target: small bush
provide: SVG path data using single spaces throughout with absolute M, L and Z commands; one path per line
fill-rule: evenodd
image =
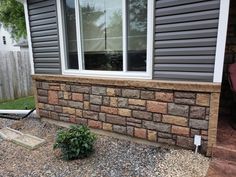
M 66 160 L 75 160 L 75 159 L 88 157 L 93 151 L 93 145 L 96 139 L 95 135 L 92 133 L 90 131 L 86 126 L 80 125 L 82 126 L 71 126 L 69 129 L 65 130 L 61 130 L 57 133 L 56 140 L 56 141 L 53 147 L 55 149 L 60 149 L 62 158 Z

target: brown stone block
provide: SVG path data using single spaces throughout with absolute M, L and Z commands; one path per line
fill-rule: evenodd
M 194 119 L 190 119 L 189 122 L 189 126 L 192 128 L 196 129 L 200 129 L 207 130 L 208 128 L 208 121 L 206 120 Z
M 197 94 L 196 103 L 197 105 L 204 106 L 209 106 L 210 104 L 210 95 L 208 94 Z
M 110 100 L 110 106 L 115 107 L 119 106 L 118 105 L 118 98 L 116 97 L 111 97 Z
M 90 108 L 90 102 L 88 101 L 84 101 L 83 104 L 84 104 L 84 108 L 85 110 L 89 110 Z
M 91 87 L 87 86 L 77 86 L 73 85 L 71 86 L 71 90 L 72 92 L 87 93 L 87 94 L 91 93 Z
M 38 103 L 38 108 L 40 109 L 44 109 L 44 105 L 46 104 L 43 103 Z
M 159 131 L 162 132 L 170 133 L 171 131 L 171 125 L 162 123 L 158 123 L 151 121 L 143 121 L 143 127 L 150 130 L 155 130 L 159 132 Z
M 153 121 L 157 122 L 161 122 L 162 118 L 162 114 L 160 114 L 154 113 L 153 116 Z
M 113 131 L 121 134 L 126 134 L 126 127 L 117 125 L 113 125 Z
M 38 89 L 37 92 L 39 96 L 48 96 L 48 91 L 46 90 Z
M 156 142 L 157 140 L 157 132 L 155 131 L 148 130 L 148 140 L 151 141 Z
M 77 101 L 83 101 L 84 99 L 83 98 L 83 94 L 79 93 L 72 93 L 72 100 Z
M 83 117 L 95 120 L 98 120 L 98 117 L 99 113 L 98 112 L 88 111 L 83 111 Z
M 173 125 L 172 128 L 172 133 L 175 134 L 180 135 L 189 136 L 190 130 L 190 129 L 186 127 L 176 126 Z
M 195 99 L 179 98 L 175 98 L 175 103 L 182 104 L 191 105 L 195 105 Z
M 91 103 L 90 108 L 90 110 L 93 111 L 100 112 L 100 106 L 98 105 L 92 105 Z
M 65 107 L 63 107 L 63 113 L 68 114 L 74 115 L 75 113 L 75 108 Z
M 88 126 L 92 128 L 98 129 L 102 129 L 102 122 L 98 121 L 90 120 L 88 120 Z
M 60 85 L 50 85 L 49 88 L 51 90 L 59 91 L 60 89 Z
M 147 101 L 147 111 L 153 112 L 156 113 L 161 113 L 166 114 L 167 112 L 167 103 L 152 101 Z
M 175 97 L 178 98 L 195 98 L 195 93 L 185 92 L 175 92 Z
M 107 114 L 106 119 L 107 122 L 110 123 L 120 125 L 126 125 L 126 119 L 125 118 L 120 116 Z
M 141 128 L 142 126 L 142 124 L 130 122 L 127 122 L 127 125 L 130 126 Z
M 118 108 L 118 115 L 122 116 L 131 117 L 131 110 L 122 108 Z
M 50 113 L 50 112 L 45 110 L 39 109 L 39 113 L 40 117 L 44 117 L 48 118 Z
M 48 97 L 42 96 L 37 96 L 38 100 L 38 103 L 48 103 Z
M 88 124 L 88 120 L 83 118 L 76 118 L 76 123 L 80 125 L 87 125 Z
M 171 124 L 183 126 L 187 126 L 188 124 L 188 119 L 184 117 L 178 116 L 167 115 L 163 115 L 162 122 Z
M 97 95 L 106 95 L 107 92 L 106 87 L 96 86 L 92 86 L 92 94 Z
M 51 112 L 50 117 L 55 120 L 58 120 L 59 118 L 59 117 L 58 113 L 54 112 Z
M 128 103 L 131 105 L 144 106 L 146 105 L 146 100 L 136 99 L 130 99 L 129 98 Z
M 173 103 L 168 103 L 168 112 L 169 114 L 179 116 L 188 117 L 189 111 L 189 106 L 185 105 L 180 105 Z
M 83 111 L 79 109 L 76 109 L 75 115 L 79 117 L 82 117 L 83 113 Z
M 158 140 L 156 140 L 160 143 L 163 143 L 171 145 L 175 145 L 175 140 L 171 139 L 162 138 L 158 138 Z
M 45 110 L 51 111 L 55 111 L 53 110 L 55 109 L 53 105 L 45 104 L 44 106 Z
M 191 129 L 190 132 L 191 137 L 194 137 L 196 135 L 200 135 L 200 130 L 198 129 Z
M 107 95 L 110 96 L 121 96 L 121 89 L 115 88 L 107 88 Z
M 177 145 L 184 148 L 190 149 L 194 149 L 194 145 L 193 138 L 190 138 L 181 136 L 177 136 Z
M 92 104 L 96 104 L 101 105 L 102 103 L 102 96 L 94 95 L 90 95 L 90 101 Z
M 66 100 L 59 99 L 58 105 L 59 104 L 61 106 L 68 106 L 68 101 Z
M 134 136 L 134 127 L 130 126 L 127 126 L 127 134 L 130 136 Z
M 155 95 L 154 91 L 141 91 L 141 99 L 152 100 L 155 98 Z
M 60 113 L 64 112 L 63 111 L 61 106 L 55 106 L 55 112 Z
M 144 111 L 133 111 L 132 113 L 133 117 L 140 119 L 151 120 L 152 120 L 152 113 Z
M 127 117 L 127 122 L 130 122 L 137 123 L 141 124 L 142 120 L 137 119 L 133 118 Z
M 112 131 L 112 124 L 108 123 L 103 123 L 103 130 L 110 131 Z
M 83 103 L 81 102 L 72 101 L 68 101 L 68 106 L 71 107 L 76 108 L 79 109 L 77 108 L 82 109 L 83 107 Z
M 106 114 L 104 113 L 99 113 L 99 120 L 103 122 L 106 122 Z
M 134 128 L 134 136 L 138 138 L 146 139 L 147 137 L 147 130 L 142 128 Z
M 103 112 L 111 114 L 118 114 L 118 109 L 116 108 L 104 106 L 101 106 L 101 112 Z
M 76 116 L 72 115 L 70 115 L 69 120 L 71 123 L 76 123 Z
M 107 96 L 103 96 L 102 103 L 102 104 L 106 106 L 110 106 L 110 97 Z
M 125 108 L 129 107 L 128 106 L 128 99 L 126 98 L 119 98 L 118 96 L 118 107 Z
M 190 109 L 190 117 L 192 118 L 201 119 L 205 119 L 206 111 L 205 107 L 195 106 L 191 106 Z
M 155 95 L 155 99 L 159 101 L 168 102 L 173 102 L 173 93 L 163 92 L 156 92 Z
M 123 97 L 134 98 L 140 98 L 140 90 L 128 89 L 122 89 L 122 95 Z
M 58 103 L 58 94 L 57 93 L 59 92 L 50 90 L 48 92 L 48 103 L 51 104 L 57 105 Z

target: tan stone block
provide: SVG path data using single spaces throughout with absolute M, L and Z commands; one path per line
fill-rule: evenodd
M 173 93 L 161 92 L 156 92 L 155 95 L 155 99 L 159 101 L 169 102 L 173 102 Z
M 161 113 L 166 114 L 167 112 L 167 103 L 160 102 L 154 101 L 147 101 L 147 111 L 158 113 Z
M 88 126 L 92 128 L 101 129 L 102 129 L 102 122 L 93 120 L 88 120 Z
M 110 131 L 112 131 L 112 124 L 107 123 L 103 123 L 103 130 Z
M 118 103 L 118 101 L 117 97 L 111 97 L 110 100 L 110 106 L 115 107 L 117 107 Z
M 125 109 L 119 108 L 118 111 L 118 115 L 122 116 L 131 117 L 131 110 L 127 109 Z
M 116 94 L 116 90 L 113 88 L 107 88 L 107 95 L 110 96 L 115 96 Z
M 190 129 L 186 127 L 176 126 L 173 125 L 172 128 L 172 133 L 175 134 L 189 136 Z
M 83 94 L 79 93 L 72 93 L 72 100 L 77 101 L 83 101 Z
M 58 85 L 50 85 L 49 88 L 50 90 L 54 90 L 59 91 L 60 90 L 60 86 Z
M 135 99 L 130 99 L 129 98 L 128 103 L 132 105 L 145 106 L 146 105 L 146 101 L 145 100 Z
M 65 91 L 66 91 L 66 84 L 60 84 L 60 90 Z
M 58 103 L 58 92 L 56 91 L 49 90 L 48 93 L 48 102 L 49 104 L 53 104 L 57 105 Z
M 147 135 L 147 130 L 142 128 L 135 128 L 134 136 L 138 138 L 146 139 Z
M 81 117 L 82 117 L 82 110 L 78 109 L 76 109 L 76 113 L 75 111 L 76 116 Z
M 71 93 L 69 92 L 64 92 L 64 99 L 69 100 L 67 99 L 71 99 Z
M 38 103 L 38 108 L 40 109 L 44 109 L 44 103 Z
M 89 110 L 90 108 L 90 102 L 88 101 L 84 101 L 84 108 L 85 110 Z
M 73 108 L 67 107 L 63 107 L 63 113 L 68 114 L 73 114 L 71 115 L 75 114 L 75 109 Z
M 188 124 L 188 119 L 184 117 L 178 116 L 167 115 L 163 115 L 162 122 L 171 124 L 183 126 L 187 126 Z
M 104 106 L 101 106 L 101 112 L 103 112 L 111 114 L 118 114 L 118 109 L 116 108 Z
M 156 142 L 157 140 L 157 132 L 155 131 L 148 130 L 148 140 L 151 141 Z
M 210 95 L 208 94 L 197 94 L 196 103 L 197 105 L 204 106 L 209 106 L 210 104 Z

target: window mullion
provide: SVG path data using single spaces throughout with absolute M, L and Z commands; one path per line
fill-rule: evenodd
M 79 67 L 79 71 L 82 71 L 83 69 L 83 58 L 82 43 L 81 37 L 82 37 L 80 25 L 81 24 L 80 21 L 81 20 L 80 15 L 79 0 L 76 0 L 75 3 L 75 8 L 76 28 L 77 44 L 78 59 Z
M 123 0 L 122 3 L 122 28 L 123 34 L 122 38 L 123 44 L 123 72 L 127 72 L 127 39 L 128 41 L 127 36 L 127 5 L 126 0 Z

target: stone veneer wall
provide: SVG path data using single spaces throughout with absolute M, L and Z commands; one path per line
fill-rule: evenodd
M 215 143 L 220 87 L 217 85 L 212 85 L 193 83 L 182 83 L 164 82 L 148 80 L 142 81 L 99 79 L 83 78 L 79 78 L 63 76 L 51 76 L 35 75 L 33 76 L 37 101 L 37 111 L 41 117 L 78 124 L 85 124 L 92 128 L 101 129 L 139 138 L 155 142 L 171 144 L 190 149 L 194 149 L 193 142 L 194 135 L 202 135 L 202 152 L 211 151 L 206 147 L 210 147 Z

